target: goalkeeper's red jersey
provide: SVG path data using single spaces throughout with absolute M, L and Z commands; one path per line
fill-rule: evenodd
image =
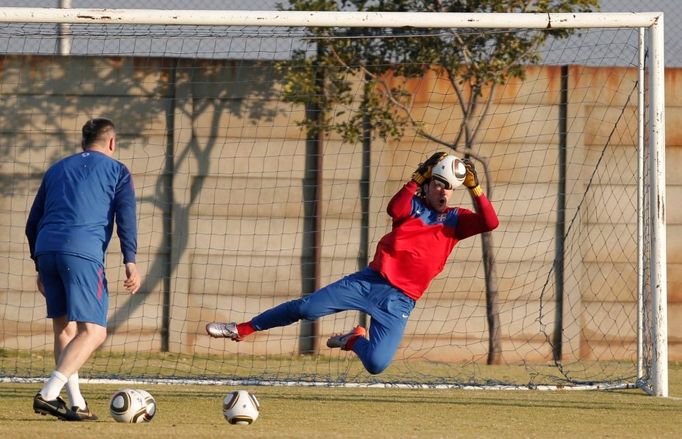
M 416 193 L 418 186 L 411 180 L 392 198 L 387 207 L 387 212 L 393 218 L 392 230 L 379 241 L 374 258 L 369 267 L 380 273 L 394 286 L 413 299 L 418 300 L 432 281 L 443 269 L 449 255 L 459 240 L 495 229 L 499 223 L 497 215 L 490 201 L 482 194 L 475 198 L 479 214 L 463 208 L 449 208 L 442 213 L 432 210 Z

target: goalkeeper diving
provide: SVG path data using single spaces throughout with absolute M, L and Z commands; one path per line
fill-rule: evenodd
M 265 311 L 246 322 L 211 322 L 206 325 L 206 331 L 211 336 L 240 341 L 255 332 L 292 324 L 302 319 L 314 320 L 326 315 L 348 310 L 361 311 L 371 316 L 369 330 L 359 325 L 347 333 L 329 337 L 327 347 L 355 352 L 368 372 L 377 375 L 390 365 L 403 337 L 410 314 L 432 281 L 443 269 L 447 259 L 458 241 L 482 233 L 494 230 L 500 224 L 495 210 L 481 189 L 474 164 L 468 159 L 460 159 L 439 151 L 419 165 L 409 180 L 393 197 L 387 206 L 387 213 L 392 219 L 392 230 L 379 240 L 373 261 L 365 269 L 345 277 L 304 297 L 283 303 Z M 469 190 L 476 205 L 476 212 L 460 207 L 450 207 L 448 204 L 455 188 L 460 183 Z

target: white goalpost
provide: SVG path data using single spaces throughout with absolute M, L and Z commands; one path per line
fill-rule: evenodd
M 50 372 L 51 335 L 22 230 L 43 171 L 57 159 L 76 150 L 81 123 L 93 116 L 111 116 L 121 133 L 119 159 L 133 171 L 139 202 L 140 258 L 146 279 L 139 297 L 128 297 L 118 290 L 120 266 L 115 237 L 106 262 L 111 294 L 109 338 L 80 374 L 93 380 L 144 380 L 316 385 L 358 385 L 529 388 L 601 388 L 638 387 L 653 395 L 668 397 L 665 147 L 664 21 L 662 13 L 440 13 L 0 8 L 0 47 L 4 72 L 0 78 L 0 123 L 0 174 L 4 256 L 0 261 L 0 379 L 32 379 Z M 318 341 L 367 317 L 345 313 L 266 332 L 241 343 L 208 339 L 202 328 L 208 320 L 243 321 L 278 303 L 306 294 L 368 264 L 377 242 L 389 227 L 385 206 L 421 159 L 451 143 L 455 153 L 472 153 L 486 164 L 484 177 L 502 224 L 492 235 L 496 278 L 482 260 L 479 238 L 462 241 L 417 306 L 394 364 L 385 375 L 368 376 L 350 353 L 327 352 Z M 437 38 L 455 42 L 463 36 L 559 31 L 586 31 L 587 39 L 549 40 L 540 50 L 551 61 L 521 64 L 524 74 L 480 91 L 482 98 L 491 97 L 478 124 L 475 149 L 462 149 L 457 132 L 466 120 L 450 81 L 435 68 L 417 79 L 403 81 L 384 67 L 373 69 L 357 50 L 357 66 L 341 49 L 362 40 L 367 50 L 388 40 Z M 366 133 L 380 130 L 365 119 L 362 132 L 350 140 L 333 131 L 309 135 L 311 106 L 319 96 L 286 76 L 313 68 L 317 48 L 334 43 L 341 68 L 333 73 L 348 83 L 350 100 L 335 104 L 326 125 L 347 127 L 364 98 L 362 71 L 411 96 L 404 110 L 416 124 L 396 127 L 401 139 L 380 139 Z M 60 53 L 58 26 L 68 36 L 70 54 Z M 491 302 L 498 313 L 498 339 L 491 334 Z M 624 65 L 610 66 L 610 58 L 625 57 Z M 462 193 L 457 204 L 470 208 L 470 200 Z

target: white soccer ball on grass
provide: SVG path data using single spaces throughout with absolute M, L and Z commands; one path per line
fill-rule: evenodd
M 118 422 L 125 423 L 142 423 L 151 421 L 156 412 L 156 401 L 148 391 L 136 389 L 123 389 L 114 393 L 111 397 L 109 407 L 112 418 Z
M 228 393 L 223 400 L 223 414 L 225 418 L 230 424 L 237 425 L 249 425 L 256 421 L 259 415 L 260 405 L 255 396 L 246 390 L 239 390 Z

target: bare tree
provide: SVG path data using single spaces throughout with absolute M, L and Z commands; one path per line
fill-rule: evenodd
M 486 193 L 493 198 L 493 186 L 486 158 L 477 151 L 477 141 L 497 87 L 514 78 L 524 79 L 526 65 L 539 62 L 539 50 L 548 37 L 563 38 L 571 33 L 567 30 L 498 30 L 422 29 L 406 28 L 390 29 L 358 28 L 342 29 L 316 28 L 311 30 L 305 47 L 295 52 L 291 60 L 279 64 L 282 74 L 286 101 L 307 105 L 314 104 L 322 114 L 299 121 L 300 125 L 309 132 L 338 133 L 346 142 L 359 142 L 368 122 L 374 139 L 398 140 L 404 136 L 406 127 L 414 129 L 418 135 L 473 159 L 479 163 L 485 174 Z M 598 0 L 401 0 L 369 2 L 361 0 L 298 0 L 289 2 L 291 10 L 324 10 L 446 12 L 523 12 L 529 13 L 588 12 L 598 8 Z M 449 82 L 449 92 L 456 96 L 461 118 L 454 130 L 455 138 L 443 138 L 427 131 L 414 110 L 415 90 L 409 84 L 428 74 L 435 74 Z M 492 236 L 485 232 L 481 237 L 482 258 L 485 271 L 487 320 L 489 328 L 488 364 L 499 364 L 501 360 L 500 324 L 497 295 L 498 291 Z M 365 80 L 363 96 L 356 98 L 353 84 L 359 77 Z M 321 70 L 325 81 L 317 80 Z

